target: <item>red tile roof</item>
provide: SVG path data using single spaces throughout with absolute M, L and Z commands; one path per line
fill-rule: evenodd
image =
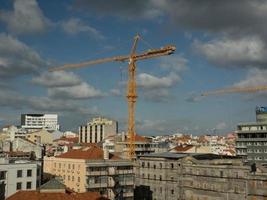
M 37 191 L 20 191 L 7 198 L 7 200 L 108 200 L 107 198 L 101 197 L 101 195 L 100 194 L 96 192 L 76 193 L 69 193 L 43 192 L 44 193 Z
M 65 136 L 62 137 L 58 139 L 54 140 L 54 142 L 60 141 L 64 141 L 72 143 L 78 143 L 79 142 L 79 138 L 77 137 L 63 137 Z
M 175 150 L 177 152 L 183 152 L 187 151 L 192 148 L 193 148 L 193 145 L 189 145 L 185 146 L 177 146 L 171 150 Z
M 77 159 L 94 160 L 103 160 L 103 154 L 104 154 L 102 149 L 93 144 L 90 145 L 85 147 L 83 147 L 79 149 L 73 149 L 69 151 L 58 156 L 55 157 L 59 158 L 64 158 Z M 109 158 L 112 159 L 119 159 L 119 157 L 112 154 L 109 154 Z

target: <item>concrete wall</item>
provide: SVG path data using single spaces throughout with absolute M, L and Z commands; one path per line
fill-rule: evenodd
M 28 190 L 36 190 L 36 188 L 40 186 L 41 180 L 41 169 L 39 164 L 35 163 L 12 163 L 10 164 L 0 164 L 0 171 L 6 171 L 6 184 L 5 193 L 6 198 L 13 194 L 17 192 L 17 183 L 20 182 L 22 183 L 22 187 L 21 190 L 27 190 L 26 188 L 27 182 L 31 182 L 31 189 Z M 22 170 L 22 177 L 17 177 L 17 172 L 18 170 Z M 27 170 L 32 170 L 32 174 L 31 177 L 27 177 Z M 37 176 L 37 169 L 39 169 L 39 176 Z

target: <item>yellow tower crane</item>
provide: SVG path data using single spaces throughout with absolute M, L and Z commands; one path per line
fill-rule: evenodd
M 227 93 L 249 93 L 261 91 L 267 91 L 267 85 L 263 86 L 246 87 L 237 87 L 227 88 L 211 91 L 205 92 L 201 94 L 201 96 L 218 95 L 224 94 Z
M 136 80 L 136 61 L 148 59 L 157 57 L 167 55 L 173 54 L 176 49 L 176 47 L 172 45 L 166 46 L 159 49 L 151 49 L 144 52 L 140 54 L 136 54 L 137 41 L 141 38 L 138 34 L 134 38 L 134 42 L 131 50 L 130 55 L 123 56 L 119 56 L 99 59 L 91 61 L 88 61 L 76 64 L 66 64 L 62 66 L 50 69 L 49 71 L 56 71 L 65 70 L 71 68 L 78 68 L 85 67 L 91 65 L 103 63 L 107 62 L 118 61 L 122 62 L 129 61 L 128 70 L 128 90 L 126 96 L 128 100 L 128 128 L 129 148 L 128 155 L 129 159 L 135 159 L 135 133 L 136 135 L 135 128 L 135 104 L 137 99 L 137 95 L 136 88 L 137 87 Z

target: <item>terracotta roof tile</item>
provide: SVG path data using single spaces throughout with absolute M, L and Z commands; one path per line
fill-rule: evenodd
M 88 146 L 83 147 L 79 149 L 73 149 L 69 151 L 58 156 L 55 157 L 60 158 L 64 158 L 77 159 L 94 160 L 103 160 L 104 153 L 103 152 L 102 148 L 98 147 L 94 144 L 88 144 Z M 109 155 L 109 159 L 119 159 L 119 157 L 110 153 Z
M 72 143 L 78 143 L 79 142 L 79 138 L 77 137 L 69 137 L 71 138 L 65 137 L 64 136 L 58 139 L 54 140 L 54 142 L 60 141 L 64 141 Z
M 185 146 L 177 146 L 171 150 L 175 150 L 177 152 L 184 152 L 194 147 L 192 146 L 194 145 L 189 145 Z
M 68 193 L 44 192 L 44 193 L 37 191 L 20 191 L 7 198 L 7 200 L 108 200 L 107 198 L 101 197 L 101 195 L 100 194 L 96 192 L 76 193 Z

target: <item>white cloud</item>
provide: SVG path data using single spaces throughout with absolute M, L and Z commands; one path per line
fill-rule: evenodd
M 250 69 L 245 79 L 233 85 L 236 87 L 243 87 L 241 88 L 248 87 L 263 86 L 267 86 L 267 70 L 259 69 Z
M 163 56 L 160 60 L 160 67 L 164 69 L 172 70 L 173 71 L 180 72 L 185 70 L 188 69 L 187 63 L 188 65 L 188 60 L 181 55 L 178 54 L 170 56 L 164 57 Z
M 2 90 L 0 94 L 0 107 L 5 107 L 10 108 L 16 110 L 26 109 L 29 110 L 33 110 L 37 112 L 73 112 L 83 114 L 91 114 L 95 112 L 97 110 L 93 109 L 89 109 L 85 108 L 82 106 L 66 99 L 52 99 L 47 97 L 29 96 L 23 96 L 20 94 L 16 92 L 12 91 Z
M 49 21 L 43 14 L 36 0 L 15 0 L 14 3 L 14 10 L 12 11 L 2 11 L 0 15 L 0 20 L 1 20 L 7 23 L 7 26 L 10 31 L 17 34 L 25 34 L 40 33 L 46 31 L 47 27 L 48 27 Z
M 157 77 L 150 74 L 144 73 L 140 73 L 137 78 L 138 86 L 142 87 L 140 88 L 150 89 L 163 88 L 167 88 L 172 86 L 181 80 L 179 76 L 177 74 L 173 73 L 171 73 L 167 76 L 161 77 Z
M 111 89 L 110 92 L 111 95 L 114 96 L 121 96 L 122 94 L 122 92 L 118 89 L 114 88 L 116 89 Z
M 81 84 L 69 87 L 59 87 L 49 88 L 48 91 L 48 95 L 51 97 L 62 99 L 66 99 L 64 98 L 71 99 L 81 99 L 96 98 L 103 97 L 104 95 L 102 92 L 96 89 L 92 86 L 84 82 L 81 83 Z
M 29 74 L 30 73 L 37 72 L 40 68 L 45 67 L 49 64 L 48 63 L 42 59 L 38 53 L 28 46 L 17 39 L 9 35 L 3 33 L 1 34 L 0 35 L 0 77 L 13 77 L 19 75 Z
M 57 71 L 53 72 L 46 72 L 42 74 L 38 77 L 34 77 L 32 80 L 33 83 L 36 84 L 48 87 L 54 87 L 69 86 L 73 86 L 81 84 L 82 81 L 81 80 L 77 75 L 72 72 L 60 71 Z
M 202 55 L 206 57 L 210 62 L 220 65 L 225 66 L 237 66 L 241 67 L 252 66 L 262 66 L 267 64 L 267 51 L 265 47 L 264 42 L 259 37 L 253 36 L 246 36 L 248 37 L 236 38 L 227 38 L 225 37 L 221 39 L 215 39 L 205 43 L 204 42 L 194 41 L 193 48 Z
M 99 31 L 92 27 L 84 23 L 81 19 L 77 18 L 70 18 L 70 19 L 61 23 L 62 29 L 67 33 L 71 35 L 75 35 L 81 33 L 87 33 L 91 36 L 97 39 L 104 39 L 104 37 Z

